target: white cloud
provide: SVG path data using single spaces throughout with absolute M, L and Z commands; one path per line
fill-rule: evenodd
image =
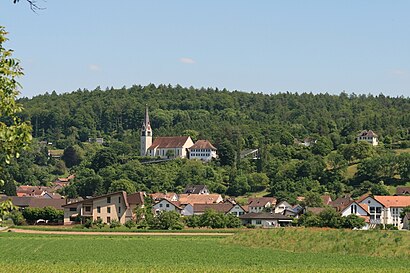
M 180 62 L 186 64 L 193 64 L 196 62 L 191 58 L 183 57 L 179 59 Z
M 392 75 L 397 76 L 406 76 L 410 74 L 410 72 L 406 70 L 400 69 L 394 69 L 396 70 L 392 70 L 391 73 Z
M 88 68 L 89 68 L 90 71 L 100 71 L 101 69 L 101 67 L 99 65 L 95 64 L 90 64 Z

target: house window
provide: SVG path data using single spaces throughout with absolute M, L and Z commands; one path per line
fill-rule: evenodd
M 111 207 L 107 207 L 107 213 L 111 213 Z
M 381 213 L 381 207 L 376 207 L 376 213 L 379 214 Z
M 352 214 L 356 214 L 357 212 L 357 206 L 356 205 L 352 205 L 351 208 L 351 212 Z
M 169 208 L 170 207 L 169 204 L 166 204 L 166 207 Z
M 370 207 L 369 210 L 370 208 L 370 213 L 374 213 L 375 211 L 375 207 Z
M 101 207 L 98 206 L 97 209 L 97 213 L 101 213 Z
M 118 197 L 118 203 L 121 203 L 121 197 Z
M 262 225 L 261 220 L 256 220 L 256 225 L 261 225 L 261 223 Z
M 121 207 L 118 207 L 118 213 L 121 213 Z
M 107 203 L 111 203 L 111 197 L 107 197 Z
M 91 212 L 91 207 L 87 206 L 85 208 L 85 212 Z
M 107 217 L 107 223 L 110 223 L 111 222 L 111 218 L 109 217 Z
M 77 208 L 70 208 L 70 212 L 76 212 L 77 210 Z
M 97 219 L 98 220 L 100 220 L 102 218 L 98 216 Z
M 162 208 L 163 206 L 163 204 L 159 204 L 159 207 Z

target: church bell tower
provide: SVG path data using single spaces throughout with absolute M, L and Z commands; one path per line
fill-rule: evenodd
M 146 105 L 144 121 L 141 130 L 141 146 L 140 155 L 143 156 L 147 156 L 147 152 L 148 148 L 152 145 L 152 131 L 149 118 L 148 109 L 148 105 Z

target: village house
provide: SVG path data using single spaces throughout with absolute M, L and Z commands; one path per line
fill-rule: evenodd
M 223 202 L 223 197 L 219 194 L 181 194 L 180 193 L 178 202 L 179 201 L 181 205 L 185 205 L 189 204 L 193 205 L 198 204 L 206 204 L 219 203 Z
M 85 220 L 89 219 L 94 221 L 100 219 L 105 223 L 109 223 L 114 220 L 116 220 L 123 224 L 127 221 L 134 218 L 134 209 L 144 205 L 144 194 L 141 192 L 137 192 L 132 194 L 128 194 L 123 191 L 111 193 L 76 202 L 70 203 L 63 206 L 64 210 L 64 225 L 72 224 L 77 219 L 81 219 L 81 222 L 85 222 Z
M 210 192 L 207 187 L 206 185 L 190 185 L 186 186 L 183 193 L 186 194 L 209 194 Z
M 60 189 L 69 185 L 74 180 L 75 176 L 76 175 L 72 174 L 67 177 L 68 178 L 62 177 L 58 177 L 53 183 L 54 187 L 55 187 Z
M 379 144 L 378 140 L 378 136 L 372 130 L 366 131 L 368 130 L 364 130 L 357 136 L 357 140 L 358 142 L 363 141 L 367 142 L 373 146 L 377 146 Z
M 252 197 L 248 199 L 248 204 L 249 212 L 253 212 L 255 213 L 262 212 L 267 209 L 272 208 L 276 205 L 277 199 L 274 197 Z
M 189 158 L 192 159 L 198 159 L 204 161 L 210 161 L 215 158 L 217 158 L 217 149 L 207 140 L 197 140 L 194 145 L 189 148 Z
M 275 213 L 280 214 L 285 214 L 283 213 L 287 210 L 291 210 L 293 209 L 292 205 L 291 205 L 286 201 L 282 201 L 280 202 L 275 206 L 274 211 Z
M 24 210 L 24 209 L 29 207 L 32 208 L 37 208 L 52 207 L 59 210 L 63 210 L 63 205 L 67 204 L 65 199 L 61 199 L 41 198 L 29 196 L 20 197 L 16 196 L 12 196 L 0 195 L 0 203 L 2 202 L 10 199 L 14 205 Z
M 400 214 L 405 207 L 410 206 L 410 196 L 369 196 L 365 198 L 359 203 L 369 206 L 370 224 L 372 227 L 376 225 L 385 225 L 390 224 L 397 227 L 398 229 L 402 229 L 403 225 L 401 221 Z
M 341 215 L 345 217 L 353 214 L 356 215 L 365 220 L 365 225 L 362 229 L 366 230 L 370 228 L 370 221 L 369 206 L 366 204 L 357 202 L 352 200 L 340 211 Z
M 239 216 L 239 217 L 244 225 L 253 225 L 257 227 L 270 228 L 285 226 L 287 226 L 291 224 L 293 219 L 282 214 L 265 212 L 261 212 L 263 213 L 249 213 Z
M 244 208 L 238 204 L 234 204 L 227 202 L 228 203 L 210 204 L 196 204 L 193 206 L 194 210 L 194 215 L 199 215 L 203 214 L 206 210 L 212 210 L 226 214 L 230 214 L 234 215 L 238 217 L 245 214 L 246 212 Z
M 176 193 L 172 192 L 164 192 L 166 193 L 156 192 L 158 193 L 153 193 L 149 195 L 153 200 L 155 202 L 157 202 L 163 199 L 165 199 L 171 201 L 178 201 L 178 195 Z

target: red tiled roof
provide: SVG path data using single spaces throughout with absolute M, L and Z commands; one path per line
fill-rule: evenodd
M 190 137 L 188 136 L 177 136 L 175 137 L 157 137 L 152 144 L 148 149 L 161 148 L 181 148 L 187 142 Z
M 156 192 L 158 193 L 154 193 L 150 194 L 150 197 L 155 200 L 165 199 L 170 200 L 177 194 L 173 192 L 162 193 L 160 192 Z
M 269 201 L 273 207 L 276 204 L 277 200 L 275 197 L 252 197 L 248 199 L 248 205 L 251 207 L 264 207 Z
M 331 196 L 329 195 L 322 195 L 321 197 L 324 205 L 329 205 L 332 201 Z
M 191 149 L 203 149 L 218 150 L 207 140 L 198 140 L 194 145 L 189 148 Z
M 374 196 L 374 199 L 381 203 L 382 204 L 386 207 L 405 207 L 410 206 L 410 196 Z
M 194 207 L 194 212 L 199 213 L 205 212 L 207 209 L 211 209 L 215 211 L 220 212 L 227 213 L 235 206 L 230 203 L 221 203 L 219 204 L 194 204 L 193 209 Z
M 215 203 L 219 200 L 217 199 L 221 199 L 221 195 L 219 194 L 180 194 L 179 197 L 179 202 L 182 204 L 208 204 Z
M 129 204 L 143 205 L 144 203 L 144 196 L 143 192 L 135 192 L 137 193 L 129 194 L 127 195 L 127 199 Z
M 359 137 L 377 137 L 377 134 L 375 133 L 371 130 L 367 131 L 368 130 L 366 130 L 362 131 L 359 135 Z

